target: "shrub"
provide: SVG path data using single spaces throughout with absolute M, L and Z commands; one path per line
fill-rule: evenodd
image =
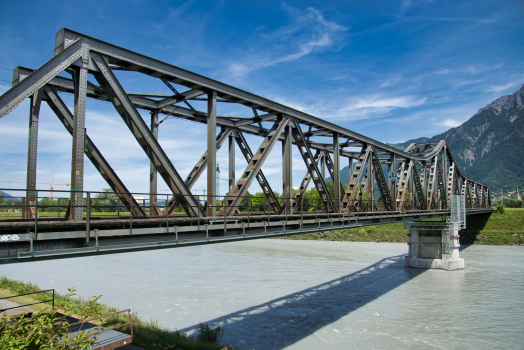
M 505 211 L 505 207 L 503 205 L 499 205 L 494 211 L 496 213 L 498 213 L 503 214 Z
M 199 329 L 198 333 L 195 338 L 197 341 L 213 343 L 218 345 L 223 335 L 224 331 L 223 327 L 218 326 L 214 327 L 209 326 L 208 324 L 204 324 L 200 323 L 199 325 Z

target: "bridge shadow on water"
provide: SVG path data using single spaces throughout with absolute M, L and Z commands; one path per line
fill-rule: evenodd
M 293 344 L 378 298 L 426 271 L 422 269 L 404 268 L 404 255 L 399 255 L 386 258 L 358 271 L 295 293 L 291 294 L 251 307 L 241 310 L 204 322 L 213 326 L 220 325 L 225 327 L 225 334 L 224 341 L 234 343 L 242 348 L 248 346 L 257 349 L 281 349 Z M 199 327 L 195 325 L 182 330 L 193 331 Z

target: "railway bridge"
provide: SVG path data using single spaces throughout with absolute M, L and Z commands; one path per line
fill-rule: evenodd
M 12 87 L 0 97 L 0 119 L 26 99 L 30 99 L 28 153 L 26 186 L 18 190 L 8 189 L 18 200 L 12 207 L 21 211 L 19 217 L 0 217 L 0 263 L 6 263 L 163 248 L 297 234 L 399 222 L 405 222 L 411 233 L 410 253 L 406 260 L 407 266 L 422 267 L 459 268 L 465 266 L 458 256 L 458 231 L 468 215 L 491 212 L 489 187 L 465 176 L 458 167 L 446 142 L 413 144 L 403 151 L 295 109 L 220 82 L 68 29 L 63 28 L 56 34 L 54 56 L 37 69 L 18 67 L 14 70 Z M 86 103 L 90 98 L 110 102 L 151 162 L 149 194 L 131 193 L 86 132 Z M 50 191 L 37 189 L 36 172 L 39 112 L 42 101 L 46 102 L 72 137 L 71 191 L 58 191 L 57 216 L 41 216 L 43 194 Z M 158 142 L 159 116 L 171 116 L 207 125 L 207 149 L 184 180 Z M 92 199 L 99 193 L 84 189 L 84 157 L 90 160 L 117 196 L 119 204 L 112 207 L 114 216 L 102 215 Z M 168 94 L 125 91 L 114 72 L 125 71 L 158 79 L 170 90 Z M 282 182 L 281 195 L 272 188 L 262 169 L 263 164 L 279 142 L 282 154 Z M 216 153 L 225 143 L 229 154 L 229 190 L 226 196 L 217 195 Z M 292 187 L 292 147 L 297 148 L 307 170 L 298 189 Z M 243 106 L 250 115 L 228 116 L 217 114 L 217 105 L 225 103 Z M 204 172 L 207 178 L 206 201 L 201 201 L 192 191 L 192 187 Z M 245 170 L 238 178 L 235 174 L 235 155 L 237 148 L 245 160 Z M 259 198 L 247 198 L 246 193 L 255 180 L 265 196 Z M 157 194 L 157 175 L 166 182 L 171 195 Z M 263 140 L 257 149 L 251 149 L 244 135 L 258 136 Z M 60 94 L 74 94 L 74 109 L 70 111 Z M 340 179 L 342 159 L 349 167 L 349 178 Z M 150 112 L 151 124 L 147 125 L 139 110 Z M 316 187 L 316 197 L 308 198 L 305 194 L 309 187 Z M 207 110 L 198 110 L 194 101 L 207 104 Z M 332 178 L 333 186 L 325 180 Z

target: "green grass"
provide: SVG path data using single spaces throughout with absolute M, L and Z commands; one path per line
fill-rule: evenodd
M 498 213 L 468 216 L 467 219 L 467 228 L 459 232 L 461 244 L 513 245 L 524 245 L 524 209 L 520 208 L 505 208 L 505 213 Z M 343 230 L 321 232 L 290 236 L 286 239 L 299 240 L 317 240 L 340 241 L 373 242 L 408 242 L 408 230 L 403 230 L 403 224 L 395 224 L 381 225 Z
M 460 231 L 461 243 L 473 244 L 502 245 L 524 245 L 524 209 L 520 208 L 505 208 L 504 213 L 497 213 L 495 212 L 490 215 L 483 215 L 469 216 L 467 222 L 467 228 Z
M 164 349 L 168 346 L 175 344 L 177 349 L 188 350 L 216 350 L 221 349 L 221 347 L 208 342 L 197 341 L 183 333 L 176 330 L 172 331 L 162 327 L 155 319 L 142 319 L 135 313 L 132 314 L 133 328 L 133 344 L 143 347 L 149 350 Z M 7 290 L 13 295 L 24 294 L 43 290 L 33 283 L 27 283 L 2 276 L 0 279 L 0 289 Z M 94 322 L 106 327 L 110 327 L 126 323 L 129 321 L 127 312 L 101 319 L 101 322 Z M 34 300 L 41 301 L 50 299 L 53 294 L 49 292 L 46 292 L 25 297 L 17 302 L 25 302 L 28 303 Z M 73 314 L 87 304 L 87 300 L 79 298 L 73 300 L 74 307 Z M 94 317 L 119 311 L 116 308 L 103 304 L 102 312 Z M 60 310 L 63 301 L 60 297 L 55 297 L 55 306 Z M 116 330 L 130 335 L 130 327 L 126 326 Z M 6 295 L 4 291 L 1 295 Z M 17 300 L 11 299 L 16 302 Z
M 392 224 L 372 226 L 342 230 L 319 232 L 300 235 L 289 236 L 288 239 L 299 240 L 317 240 L 340 241 L 372 242 L 407 242 L 407 230 L 404 230 L 402 224 Z

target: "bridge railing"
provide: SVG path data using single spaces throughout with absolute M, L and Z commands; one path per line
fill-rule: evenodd
M 78 191 L 54 190 L 52 193 L 48 190 L 27 191 L 26 189 L 0 189 L 11 193 L 11 197 L 4 197 L 0 204 L 0 220 L 27 219 L 44 220 L 55 219 L 68 219 L 70 209 L 74 206 L 70 204 L 71 193 L 82 193 L 83 199 L 82 210 L 84 220 L 120 217 L 165 217 L 172 218 L 188 216 L 186 210 L 191 209 L 186 205 L 173 205 L 171 199 L 172 195 L 164 193 L 119 193 L 103 191 Z M 226 194 L 222 196 L 212 196 L 215 202 L 210 204 L 215 210 L 217 217 L 245 215 L 251 216 L 269 215 L 267 216 L 315 213 L 340 214 L 350 213 L 403 212 L 442 210 L 448 209 L 438 202 L 426 210 L 421 203 L 411 200 L 402 201 L 397 200 L 392 209 L 387 209 L 380 198 L 370 200 L 366 199 L 350 201 L 345 208 L 341 205 L 335 207 L 335 210 L 325 205 L 320 198 L 314 196 L 304 197 L 300 204 L 297 208 L 293 208 L 294 198 L 277 197 L 278 204 L 271 205 L 266 196 L 244 196 L 240 203 L 230 215 L 225 214 L 228 208 L 226 199 L 233 197 Z M 473 201 L 465 204 L 468 209 L 477 209 L 488 208 L 487 202 Z M 205 213 L 210 206 L 206 201 L 208 196 L 193 195 Z M 135 199 L 124 204 L 120 198 Z M 150 198 L 154 199 L 152 204 Z

